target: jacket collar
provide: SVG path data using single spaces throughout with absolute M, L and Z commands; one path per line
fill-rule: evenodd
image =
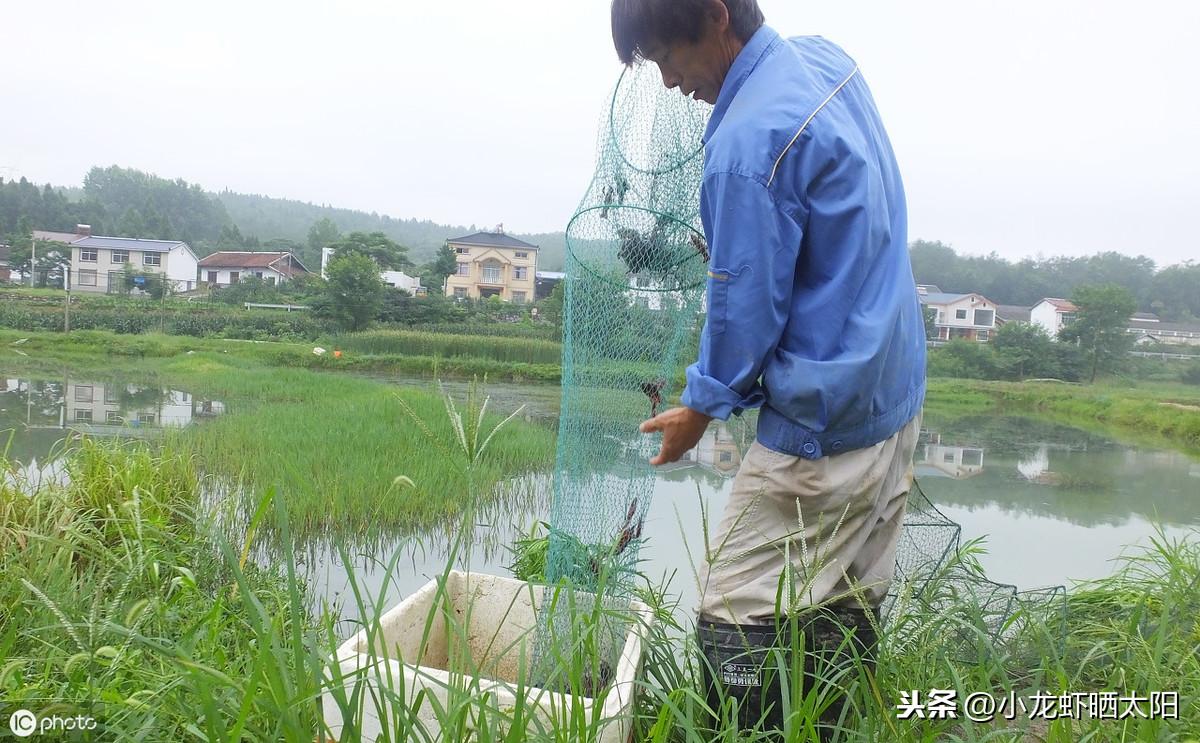
M 729 107 L 745 82 L 766 55 L 782 39 L 778 33 L 764 24 L 753 35 L 736 57 L 723 83 L 703 137 L 703 143 L 707 144 L 709 140 L 716 131 Z

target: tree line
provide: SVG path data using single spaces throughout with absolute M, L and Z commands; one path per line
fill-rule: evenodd
M 1137 310 L 1154 313 L 1169 321 L 1190 321 L 1200 318 L 1200 264 L 1188 262 L 1159 269 L 1153 260 L 1143 255 L 1134 257 L 1114 252 L 1106 252 L 1080 257 L 1027 258 L 1012 262 L 993 254 L 982 256 L 959 255 L 952 247 L 941 242 L 917 240 L 910 245 L 910 252 L 915 279 L 920 283 L 937 285 L 943 292 L 958 293 L 977 292 L 1000 304 L 1031 306 L 1045 297 L 1067 298 L 1080 286 L 1112 284 L 1122 287 L 1133 297 Z
M 411 261 L 428 265 L 444 258 L 440 252 L 447 238 L 476 231 L 475 226 L 453 226 L 267 197 L 225 192 L 215 195 L 181 179 L 170 180 L 129 168 L 91 168 L 81 188 L 64 188 L 0 179 L 0 238 L 17 245 L 35 229 L 71 232 L 78 223 L 91 224 L 94 234 L 187 241 L 199 257 L 218 250 L 273 250 L 294 252 L 310 270 L 319 270 L 321 250 L 345 234 L 380 234 L 409 250 Z M 1200 264 L 1189 262 L 1159 269 L 1151 258 L 1109 252 L 1083 257 L 1028 258 L 1013 262 L 993 254 L 986 256 L 961 255 L 942 242 L 917 240 L 910 246 L 914 275 L 919 283 L 934 284 L 946 292 L 978 292 L 999 303 L 1028 306 L 1047 296 L 1065 297 L 1080 286 L 1113 283 L 1128 290 L 1140 311 L 1154 312 L 1170 322 L 1200 319 Z M 556 270 L 562 268 L 565 240 L 561 232 L 518 236 L 540 246 L 539 270 Z

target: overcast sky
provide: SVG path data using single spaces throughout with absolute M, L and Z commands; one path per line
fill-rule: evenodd
M 512 232 L 562 230 L 590 179 L 599 115 L 621 69 L 610 44 L 607 0 L 348 0 L 315 3 L 210 0 L 204 3 L 101 1 L 76 2 L 3 0 L 4 63 L 0 76 L 0 176 L 77 186 L 90 166 L 118 164 L 204 185 L 457 224 L 504 225 Z M 856 58 L 875 95 L 900 160 L 909 195 L 910 238 L 940 239 L 967 253 L 996 252 L 1008 258 L 1114 250 L 1148 255 L 1163 265 L 1199 257 L 1200 171 L 1200 4 L 1191 0 L 1137 3 L 1075 0 L 811 2 L 760 0 L 769 24 L 786 35 L 817 34 L 834 40 Z

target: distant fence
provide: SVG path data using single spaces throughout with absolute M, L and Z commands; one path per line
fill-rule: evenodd
M 254 303 L 247 302 L 243 304 L 247 310 L 254 309 L 264 309 L 281 310 L 289 312 L 294 311 L 307 311 L 311 307 L 298 305 L 282 304 Z
M 1129 354 L 1136 357 L 1147 358 L 1186 360 L 1200 360 L 1200 354 L 1183 354 L 1159 352 L 1130 351 Z

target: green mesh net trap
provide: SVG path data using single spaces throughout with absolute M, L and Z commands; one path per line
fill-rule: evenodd
M 538 644 L 544 665 L 552 637 L 555 648 L 587 643 L 600 660 L 594 672 L 603 677 L 612 666 L 625 631 L 618 612 L 612 616 L 591 598 L 601 594 L 618 602 L 630 592 L 645 519 L 657 476 L 647 460 L 656 452 L 652 441 L 637 434 L 638 424 L 660 411 L 665 401 L 678 392 L 680 361 L 698 333 L 707 274 L 707 249 L 698 213 L 703 157 L 701 138 L 708 119 L 708 107 L 664 88 L 653 65 L 636 65 L 623 72 L 602 125 L 594 176 L 566 231 L 566 248 L 562 392 L 546 578 L 551 585 L 565 581 L 576 589 L 570 598 L 573 615 L 593 613 L 597 618 L 580 638 L 577 625 L 566 621 L 560 605 L 547 600 Z
M 683 382 L 681 369 L 694 359 L 702 318 L 709 256 L 698 211 L 703 167 L 702 139 L 710 108 L 663 86 L 654 65 L 641 64 L 624 70 L 602 123 L 594 176 L 566 231 L 566 249 L 562 392 L 546 571 L 549 590 L 540 613 L 533 668 L 541 686 L 563 688 L 567 674 L 552 678 L 571 662 L 584 662 L 585 687 L 602 684 L 615 666 L 627 628 L 621 606 L 628 606 L 645 519 L 655 487 L 656 472 L 647 460 L 657 452 L 657 440 L 637 434 L 639 423 L 659 412 Z M 960 529 L 919 493 L 911 505 L 897 559 L 897 581 L 920 593 L 940 574 L 957 551 Z M 1008 596 L 1007 587 L 968 586 Z

